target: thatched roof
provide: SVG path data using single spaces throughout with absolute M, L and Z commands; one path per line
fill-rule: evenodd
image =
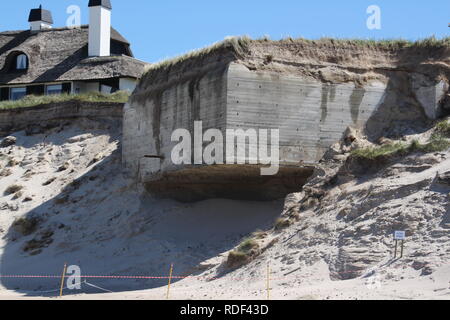
M 59 81 L 94 80 L 108 79 L 116 77 L 125 77 L 140 78 L 144 70 L 146 63 L 133 58 L 129 43 L 122 35 L 112 28 L 111 37 L 111 57 L 88 57 L 88 26 L 82 26 L 81 28 L 75 29 L 64 28 L 44 30 L 37 32 L 33 32 L 29 30 L 0 32 L 0 84 L 20 84 Z M 25 53 L 29 60 L 29 68 L 25 71 L 14 71 L 11 67 L 18 53 Z

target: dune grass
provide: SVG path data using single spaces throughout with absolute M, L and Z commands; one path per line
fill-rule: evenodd
M 442 121 L 435 126 L 434 131 L 427 143 L 421 143 L 417 140 L 414 140 L 409 143 L 403 143 L 399 142 L 381 146 L 358 149 L 352 151 L 351 156 L 355 158 L 373 160 L 409 154 L 415 152 L 422 152 L 426 153 L 443 151 L 450 148 L 450 142 L 448 138 L 450 137 L 450 124 L 446 121 Z
M 228 255 L 227 262 L 228 267 L 233 268 L 241 266 L 247 263 L 251 260 L 255 250 L 259 248 L 259 246 L 256 240 L 251 238 L 245 238 L 235 250 L 230 251 Z
M 18 232 L 25 236 L 31 235 L 31 234 L 35 232 L 39 223 L 39 220 L 35 218 L 25 217 L 21 218 L 19 218 L 14 221 L 12 227 Z
M 327 44 L 337 46 L 353 46 L 384 49 L 391 49 L 393 50 L 411 47 L 412 48 L 421 48 L 425 49 L 430 48 L 437 48 L 450 47 L 450 37 L 439 39 L 434 36 L 414 41 L 403 39 L 364 39 L 336 38 L 324 37 L 317 39 L 294 38 L 288 37 L 279 41 L 284 42 L 301 42 L 313 44 L 323 45 Z M 268 42 L 273 41 L 266 37 L 259 39 L 256 41 L 264 41 Z
M 450 122 L 446 120 L 445 120 L 438 123 L 435 128 L 437 133 L 438 133 L 446 137 L 449 137 L 450 139 Z
M 241 37 L 229 37 L 224 40 L 203 48 L 193 50 L 185 54 L 172 58 L 166 59 L 162 61 L 146 66 L 143 78 L 144 79 L 146 75 L 155 71 L 161 71 L 169 68 L 175 65 L 183 62 L 190 59 L 203 57 L 215 51 L 225 48 L 229 48 L 234 49 L 236 53 L 243 54 L 251 40 L 248 36 L 243 36 Z
M 393 156 L 395 155 L 406 154 L 408 150 L 408 145 L 404 143 L 394 143 L 376 147 L 371 147 L 353 150 L 351 153 L 351 157 L 366 159 L 370 160 L 374 160 L 383 157 Z
M 405 155 L 415 152 L 422 152 L 427 153 L 444 151 L 450 147 L 450 141 L 444 137 L 440 135 L 433 135 L 431 139 L 427 143 L 423 144 L 416 140 L 415 140 L 410 143 L 397 143 L 386 145 L 379 147 L 371 147 L 352 151 L 351 156 L 355 158 L 371 160 L 375 160 L 379 159 Z
M 426 153 L 435 152 L 439 152 L 447 150 L 450 146 L 450 142 L 445 136 L 440 133 L 436 132 L 431 137 L 428 143 L 422 144 L 420 143 L 416 140 L 411 143 L 409 147 L 409 152 L 415 152 L 417 151 Z
M 450 37 L 439 39 L 433 36 L 416 41 L 412 41 L 403 39 L 382 39 L 378 40 L 372 39 L 357 39 L 335 38 L 323 37 L 319 39 L 311 39 L 287 37 L 280 40 L 272 40 L 267 36 L 256 39 L 252 39 L 247 36 L 240 36 L 236 37 L 228 37 L 224 40 L 203 48 L 194 50 L 182 55 L 172 58 L 166 59 L 162 61 L 146 66 L 143 79 L 148 78 L 150 74 L 167 70 L 174 66 L 184 62 L 187 60 L 201 58 L 216 51 L 226 48 L 229 48 L 239 55 L 244 55 L 249 49 L 251 42 L 257 42 L 280 43 L 298 43 L 340 46 L 344 47 L 349 46 L 356 46 L 376 49 L 395 50 L 406 48 L 431 49 L 450 47 Z
M 245 253 L 248 253 L 251 249 L 256 248 L 258 247 L 258 243 L 253 239 L 249 238 L 245 239 L 240 243 L 240 244 L 237 249 L 237 251 Z
M 275 222 L 274 229 L 278 231 L 289 227 L 292 223 L 293 222 L 289 219 L 283 218 L 278 218 Z
M 18 185 L 13 184 L 15 185 L 11 185 L 4 191 L 4 195 L 7 195 L 14 194 L 22 190 L 24 186 Z
M 129 91 L 119 91 L 112 94 L 106 94 L 98 92 L 92 92 L 81 94 L 70 94 L 48 95 L 44 95 L 40 96 L 30 95 L 23 98 L 19 100 L 13 101 L 6 101 L 0 102 L 0 110 L 32 107 L 45 104 L 56 103 L 60 103 L 70 101 L 95 102 L 112 102 L 123 103 L 127 102 L 130 95 Z

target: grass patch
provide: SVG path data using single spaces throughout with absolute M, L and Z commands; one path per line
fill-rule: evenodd
M 242 252 L 236 251 L 231 251 L 228 255 L 227 262 L 227 266 L 230 268 L 236 268 L 241 266 L 249 262 L 250 260 L 248 254 Z
M 256 254 L 259 247 L 258 243 L 252 238 L 248 238 L 243 240 L 239 246 L 228 254 L 227 263 L 228 268 L 236 268 L 241 266 L 251 261 Z
M 127 102 L 130 95 L 129 91 L 119 91 L 112 94 L 106 94 L 98 92 L 91 92 L 83 94 L 74 95 L 74 94 L 45 95 L 40 96 L 30 95 L 23 98 L 19 100 L 13 101 L 6 101 L 0 102 L 0 110 L 10 109 L 25 108 L 40 105 L 54 103 L 60 103 L 70 101 L 93 102 L 110 102 L 123 103 Z
M 446 120 L 441 122 L 440 122 L 436 125 L 435 129 L 436 133 L 440 134 L 446 137 L 450 137 L 450 122 Z
M 22 190 L 23 188 L 23 186 L 17 185 L 11 185 L 4 191 L 4 195 L 7 195 L 14 194 Z
M 254 239 L 263 239 L 267 237 L 267 232 L 265 232 L 261 230 L 258 230 L 254 232 L 251 235 L 251 237 Z
M 254 239 L 248 238 L 244 240 L 243 240 L 239 246 L 238 245 L 237 251 L 245 253 L 247 253 L 253 249 L 258 247 L 259 246 L 257 242 Z
M 193 50 L 183 55 L 178 56 L 173 58 L 164 60 L 157 63 L 146 66 L 144 74 L 142 78 L 144 82 L 147 75 L 156 71 L 161 71 L 166 70 L 174 66 L 187 60 L 192 59 L 201 58 L 210 54 L 216 51 L 227 48 L 231 49 L 238 54 L 241 55 L 247 50 L 249 44 L 252 40 L 246 36 L 240 37 L 229 37 L 224 40 L 204 48 Z
M 397 155 L 406 154 L 409 148 L 408 144 L 400 143 L 395 143 L 391 144 L 387 144 L 379 147 L 371 147 L 353 150 L 350 155 L 355 158 L 374 160 L 383 157 L 388 157 Z
M 25 236 L 27 236 L 31 234 L 36 230 L 39 223 L 39 220 L 36 218 L 20 218 L 16 220 L 15 220 L 12 226 L 16 231 Z
M 313 40 L 302 38 L 295 38 L 289 37 L 279 40 L 272 40 L 267 36 L 257 39 L 252 39 L 247 36 L 242 36 L 238 37 L 229 37 L 224 40 L 207 47 L 195 50 L 179 56 L 161 61 L 157 63 L 146 66 L 144 74 L 140 83 L 145 83 L 151 79 L 156 73 L 166 71 L 175 66 L 188 60 L 202 58 L 208 55 L 223 49 L 230 49 L 238 56 L 245 56 L 249 51 L 250 46 L 252 42 L 276 43 L 295 43 L 304 44 L 346 47 L 352 46 L 376 49 L 395 50 L 406 48 L 431 49 L 436 49 L 450 47 L 450 37 L 439 39 L 433 36 L 416 41 L 411 41 L 403 39 L 384 39 L 380 40 L 370 39 L 347 39 L 343 38 L 339 39 L 325 37 Z M 270 55 L 266 57 L 266 63 L 271 62 L 274 58 Z
M 415 152 L 422 152 L 426 153 L 446 151 L 450 146 L 450 142 L 447 137 L 450 137 L 450 124 L 446 121 L 442 121 L 435 126 L 434 132 L 427 143 L 421 143 L 417 140 L 414 140 L 410 143 L 396 143 L 388 144 L 378 147 L 372 147 L 354 150 L 350 153 L 352 157 L 361 159 L 374 160 L 402 155 L 406 155 Z
M 340 38 L 336 38 L 324 37 L 312 40 L 312 39 L 299 38 L 295 39 L 291 37 L 283 38 L 280 42 L 303 43 L 317 45 L 326 45 L 346 47 L 351 46 L 372 48 L 377 49 L 396 50 L 406 48 L 436 49 L 441 48 L 450 47 L 450 37 L 439 39 L 433 36 L 416 41 L 412 41 L 403 39 L 362 39 Z M 256 40 L 266 42 L 270 41 L 277 42 L 269 39 L 264 38 Z
M 282 218 L 278 218 L 275 223 L 274 228 L 274 229 L 278 231 L 281 230 L 288 228 L 292 223 L 290 219 Z
M 410 144 L 409 148 L 409 152 L 415 152 L 417 151 L 426 153 L 435 152 L 440 152 L 446 150 L 450 147 L 450 142 L 446 137 L 439 133 L 434 133 L 431 137 L 428 143 L 424 144 L 419 143 L 416 139 Z

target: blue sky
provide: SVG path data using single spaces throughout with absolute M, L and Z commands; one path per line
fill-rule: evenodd
M 151 62 L 178 55 L 197 48 L 203 47 L 231 35 L 247 35 L 254 37 L 269 36 L 273 39 L 289 36 L 295 37 L 316 38 L 324 36 L 346 38 L 403 38 L 412 40 L 433 35 L 440 37 L 450 36 L 450 0 L 413 1 L 409 0 L 304 0 L 280 0 L 276 1 L 256 0 L 225 0 L 221 1 L 207 0 L 111 0 L 113 7 L 113 26 L 117 29 L 131 42 L 134 53 L 137 58 Z M 71 5 L 79 5 L 82 10 L 81 23 L 88 23 L 88 0 L 22 0 L 8 1 L 2 0 L 0 4 L 0 30 L 16 30 L 29 28 L 27 21 L 29 10 L 42 4 L 44 8 L 51 10 L 55 21 L 55 26 L 65 26 L 68 15 L 65 10 Z M 381 10 L 381 30 L 369 30 L 366 25 L 368 15 L 365 10 L 371 5 L 378 5 Z

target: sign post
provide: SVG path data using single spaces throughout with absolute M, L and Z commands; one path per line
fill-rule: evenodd
M 63 293 L 64 284 L 64 280 L 67 270 L 67 263 L 65 263 L 64 266 L 62 276 L 61 278 L 60 293 L 59 297 L 62 297 Z
M 267 266 L 267 300 L 270 300 L 270 266 L 268 261 Z
M 406 232 L 404 231 L 396 231 L 394 232 L 395 248 L 394 259 L 398 258 L 397 257 L 397 253 L 398 241 L 401 241 L 401 253 L 400 258 L 403 258 L 404 248 L 404 242 L 406 238 Z
M 167 292 L 166 299 L 169 300 L 169 295 L 171 283 L 173 272 L 173 264 L 171 264 L 169 275 L 168 282 Z

